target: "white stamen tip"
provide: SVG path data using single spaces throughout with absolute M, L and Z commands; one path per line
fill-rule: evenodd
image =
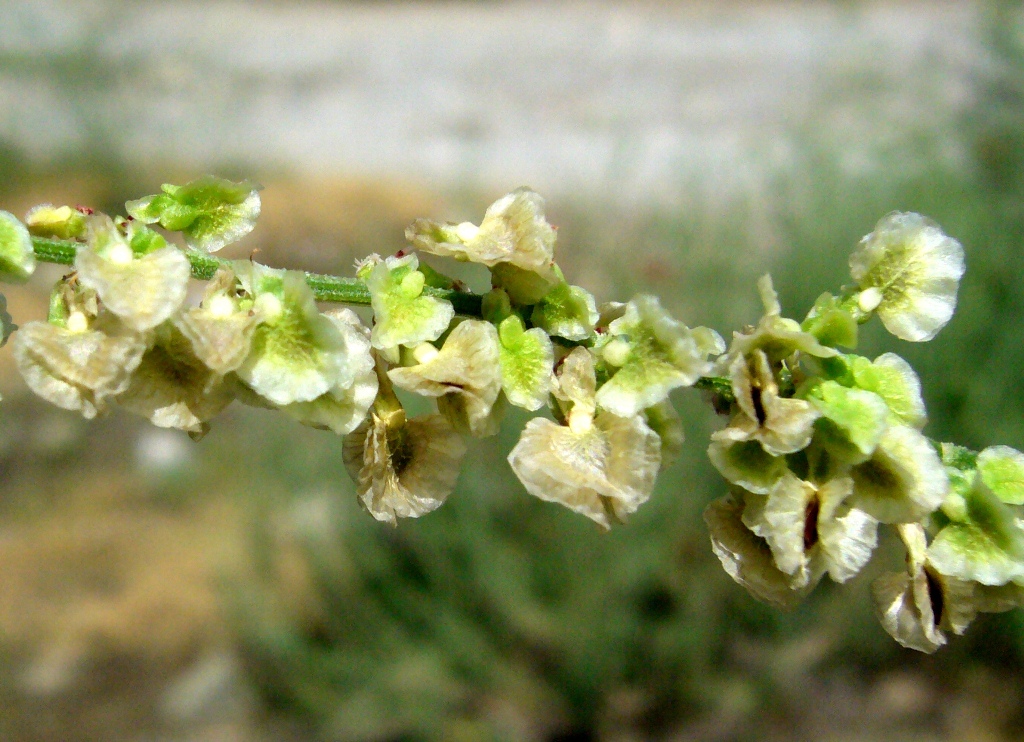
M 67 329 L 72 332 L 85 332 L 88 328 L 88 320 L 84 313 L 80 311 L 74 311 L 69 316 L 66 323 Z
M 107 255 L 108 260 L 112 263 L 119 265 L 126 265 L 132 262 L 134 256 L 132 250 L 127 244 L 120 243 L 111 247 Z
M 882 301 L 883 297 L 881 290 L 876 287 L 872 287 L 861 292 L 858 298 L 858 305 L 862 312 L 868 313 L 874 311 Z
M 455 231 L 457 237 L 464 242 L 470 241 L 476 238 L 480 231 L 478 226 L 470 222 L 463 222 L 456 226 Z
M 234 313 L 235 309 L 234 302 L 227 296 L 223 294 L 218 294 L 210 299 L 207 303 L 207 308 L 211 315 L 215 317 L 227 317 Z

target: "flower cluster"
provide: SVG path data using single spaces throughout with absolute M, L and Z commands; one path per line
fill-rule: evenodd
M 454 490 L 469 438 L 494 435 L 509 405 L 540 414 L 527 422 L 507 461 L 527 492 L 611 528 L 649 500 L 659 471 L 675 458 L 683 445 L 682 423 L 668 396 L 675 388 L 700 386 L 729 422 L 712 436 L 708 456 L 730 485 L 729 493 L 704 511 L 714 550 L 728 573 L 758 598 L 787 609 L 807 595 L 825 575 L 841 583 L 857 575 L 874 554 L 881 525 L 895 525 L 907 551 L 906 569 L 878 578 L 873 592 L 884 628 L 904 645 L 931 652 L 945 641 L 943 630 L 961 634 L 976 612 L 1004 610 L 1024 600 L 1024 455 L 1004 446 L 975 452 L 925 438 L 926 411 L 918 378 L 907 362 L 891 352 L 872 359 L 854 355 L 859 325 L 877 313 L 888 330 L 908 341 L 930 340 L 952 316 L 964 264 L 961 246 L 917 214 L 895 214 L 885 217 L 849 258 L 853 283 L 836 295 L 822 293 L 802 323 L 785 317 L 769 276 L 758 281 L 764 315 L 725 344 L 716 331 L 674 320 L 653 295 L 600 306 L 586 289 L 569 284 L 555 259 L 556 230 L 546 221 L 542 197 L 527 189 L 516 190 L 489 206 L 480 224 L 416 220 L 406 232 L 407 250 L 357 261 L 355 280 L 317 276 L 209 255 L 251 231 L 260 209 L 259 186 L 206 177 L 127 204 L 128 218 L 45 204 L 30 211 L 24 222 L 0 211 L 0 278 L 22 282 L 32 273 L 37 254 L 65 256 L 74 269 L 53 288 L 47 321 L 27 323 L 14 334 L 13 353 L 27 385 L 46 400 L 91 418 L 115 405 L 198 438 L 232 400 L 280 411 L 304 424 L 343 435 L 342 454 L 362 506 L 379 521 L 419 517 L 439 507 Z M 478 296 L 423 261 L 424 255 L 473 262 L 489 269 L 490 291 Z M 399 393 L 433 399 L 437 412 L 410 419 Z M 317 300 L 340 299 L 372 308 L 369 328 L 349 309 L 323 309 Z M 0 345 L 15 330 L 0 295 Z M 200 293 L 189 288 L 197 276 L 208 280 Z M 338 292 L 314 292 L 328 278 Z M 186 250 L 167 237 L 182 234 Z

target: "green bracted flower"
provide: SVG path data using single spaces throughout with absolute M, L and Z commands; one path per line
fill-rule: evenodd
M 87 223 L 85 214 L 68 206 L 57 207 L 51 204 L 42 204 L 33 208 L 26 214 L 25 223 L 31 235 L 39 237 L 46 237 L 69 240 L 84 239 Z
M 705 327 L 690 328 L 672 318 L 661 306 L 656 297 L 643 295 L 629 301 L 622 316 L 612 321 L 598 348 L 598 355 L 615 373 L 597 392 L 597 405 L 621 417 L 630 417 L 666 399 L 671 389 L 692 385 L 713 368 L 708 356 L 719 354 L 724 350 L 724 341 L 715 331 Z
M 253 309 L 262 321 L 253 334 L 251 352 L 235 373 L 256 393 L 278 405 L 312 401 L 338 387 L 346 387 L 353 383 L 358 371 L 365 363 L 365 349 L 351 347 L 333 321 L 318 311 L 313 294 L 301 272 L 270 269 L 258 264 L 240 261 L 235 264 L 236 273 L 253 301 Z
M 36 260 L 29 231 L 16 217 L 8 212 L 0 210 L 0 282 L 17 283 L 24 283 L 34 272 L 36 265 Z
M 826 572 L 835 582 L 845 582 L 857 574 L 870 559 L 877 542 L 877 520 L 848 503 L 854 484 L 846 477 L 833 479 L 819 487 L 800 479 L 787 471 L 767 496 L 749 494 L 743 517 L 744 524 L 769 544 L 777 567 L 791 577 L 791 587 L 798 588 L 815 585 Z
M 576 348 L 562 363 L 555 395 L 560 400 L 566 419 L 565 426 L 539 416 L 530 420 L 508 458 L 511 467 L 527 491 L 542 500 L 559 503 L 595 521 L 604 528 L 632 513 L 649 498 L 659 469 L 661 444 L 656 433 L 647 426 L 641 414 L 626 419 L 607 412 L 595 413 L 594 392 L 596 386 L 593 359 L 587 348 Z
M 792 577 L 782 571 L 776 566 L 771 549 L 766 540 L 758 536 L 743 523 L 744 505 L 742 493 L 733 493 L 708 504 L 703 516 L 709 530 L 713 550 L 728 575 L 750 592 L 753 597 L 783 610 L 793 609 L 809 592 L 814 585 L 809 582 L 800 587 L 794 587 Z
M 279 408 L 285 413 L 302 423 L 316 428 L 330 430 L 340 435 L 345 435 L 351 432 L 364 421 L 377 396 L 379 386 L 372 356 L 368 330 L 351 309 L 343 309 L 324 311 L 324 316 L 330 320 L 343 336 L 347 349 L 349 373 L 343 374 L 329 391 L 313 400 L 305 402 L 296 402 Z
M 957 241 L 947 236 L 931 221 L 915 213 L 893 213 L 880 220 L 872 233 L 864 237 L 849 259 L 852 276 L 862 291 L 858 298 L 859 308 L 865 312 L 877 311 L 885 327 L 899 338 L 914 342 L 931 340 L 951 318 L 955 309 L 959 282 L 965 270 L 963 247 Z
M 480 437 L 497 434 L 500 408 L 495 407 L 501 389 L 500 344 L 497 331 L 490 323 L 477 320 L 466 320 L 457 325 L 448 336 L 440 350 L 427 342 L 415 349 L 414 354 L 419 362 L 414 366 L 393 368 L 387 374 L 395 385 L 408 391 L 438 399 L 438 408 L 457 431 Z
M 455 313 L 450 302 L 423 294 L 424 274 L 418 270 L 418 259 L 414 253 L 402 256 L 393 256 L 383 259 L 375 255 L 360 264 L 357 271 L 358 277 L 364 280 L 370 293 L 375 322 L 372 330 L 371 341 L 374 348 L 391 352 L 401 345 L 413 346 L 439 338 L 448 328 Z
M 534 308 L 531 318 L 532 323 L 536 326 L 542 328 L 550 334 L 572 341 L 583 341 L 593 334 L 599 315 L 594 297 L 587 291 L 579 287 L 570 285 L 563 280 L 547 293 L 544 297 Z
M 851 504 L 862 509 L 883 523 L 907 523 L 917 521 L 935 511 L 944 502 L 950 486 L 946 469 L 930 442 L 917 429 L 901 425 L 889 425 L 871 456 L 866 460 L 853 466 L 849 472 L 854 481 L 854 494 Z
M 900 534 L 907 549 L 907 570 L 899 573 L 885 573 L 872 583 L 872 593 L 877 613 L 884 629 L 902 646 L 931 654 L 946 643 L 945 630 L 961 636 L 978 612 L 975 584 L 942 574 L 930 563 L 925 532 L 919 523 L 899 525 Z
M 154 426 L 184 430 L 194 437 L 201 437 L 208 429 L 208 422 L 235 399 L 230 386 L 224 378 L 207 367 L 195 354 L 190 340 L 168 322 L 156 328 L 154 342 L 143 356 L 141 362 L 132 374 L 129 387 L 117 397 L 117 402 L 126 409 L 147 418 Z
M 151 230 L 137 225 L 129 225 L 127 234 L 123 234 L 107 215 L 97 214 L 88 219 L 87 244 L 78 250 L 75 262 L 78 278 L 84 286 L 94 289 L 106 308 L 137 332 L 152 329 L 172 316 L 184 303 L 191 274 L 191 264 L 182 252 Z
M 0 347 L 3 347 L 7 342 L 11 334 L 17 329 L 17 325 L 13 324 L 13 319 L 7 310 L 7 301 L 4 295 L 0 293 Z
M 985 585 L 1001 585 L 1024 577 L 1024 530 L 1017 522 L 1014 510 L 999 499 L 985 484 L 979 475 L 953 513 L 957 518 L 951 521 L 946 517 L 947 509 L 943 508 L 941 520 L 948 521 L 937 534 L 929 549 L 929 559 L 941 573 L 959 579 L 978 582 Z
M 812 334 L 823 346 L 855 348 L 858 342 L 858 321 L 841 300 L 827 292 L 820 295 L 800 327 L 801 331 Z
M 540 327 L 526 330 L 522 319 L 517 315 L 508 316 L 499 326 L 501 384 L 506 397 L 511 404 L 533 412 L 547 404 L 552 388 L 554 357 L 554 346 L 547 334 Z
M 913 369 L 905 360 L 893 353 L 885 353 L 873 361 L 857 356 L 847 356 L 854 383 L 859 388 L 879 395 L 886 403 L 891 413 L 890 417 L 894 424 L 905 424 L 919 430 L 923 428 L 927 420 L 925 405 L 922 397 L 920 380 Z
M 181 186 L 166 184 L 161 186 L 162 193 L 127 202 L 126 209 L 131 216 L 146 224 L 157 223 L 165 229 L 182 232 L 189 247 L 213 253 L 251 232 L 260 213 L 261 206 L 259 194 L 260 186 L 250 181 L 234 182 L 212 176 L 205 176 Z
M 728 440 L 718 439 L 711 442 L 707 451 L 708 456 L 714 466 L 728 482 L 749 491 L 758 494 L 767 494 L 788 470 L 785 457 L 770 455 L 757 440 Z
M 808 401 L 823 415 L 816 424 L 823 437 L 825 446 L 842 459 L 852 463 L 862 461 L 873 453 L 886 429 L 890 411 L 884 400 L 878 395 L 872 392 L 845 387 L 834 381 L 825 381 L 814 386 L 808 394 Z
M 1007 446 L 996 446 L 984 449 L 977 457 L 977 468 L 983 482 L 1002 502 L 1013 505 L 1024 505 L 1024 454 Z
M 543 198 L 528 188 L 521 188 L 497 200 L 488 208 L 479 227 L 469 222 L 458 224 L 443 224 L 420 218 L 406 230 L 406 237 L 416 249 L 429 253 L 478 263 L 492 267 L 504 263 L 510 264 L 524 271 L 535 274 L 549 283 L 555 283 L 553 255 L 556 237 L 555 230 L 545 219 Z

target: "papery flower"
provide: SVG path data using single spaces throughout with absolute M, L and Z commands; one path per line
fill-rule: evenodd
M 192 343 L 169 322 L 156 328 L 154 341 L 131 376 L 130 384 L 117 398 L 118 403 L 126 409 L 147 418 L 157 427 L 182 429 L 195 436 L 204 434 L 208 428 L 207 423 L 224 409 L 234 399 L 231 387 L 221 375 L 208 368 L 194 353 Z
M 108 400 L 125 390 L 147 347 L 148 339 L 146 335 L 135 332 L 108 313 L 98 316 L 95 293 L 87 291 L 74 291 L 66 284 L 59 284 L 50 305 L 55 308 L 50 322 L 33 321 L 22 326 L 14 337 L 12 345 L 17 366 L 27 385 L 38 395 L 61 408 L 79 412 L 89 419 L 106 410 Z M 70 296 L 71 301 L 65 301 L 64 295 Z
M 84 286 L 94 289 L 106 308 L 128 326 L 138 331 L 148 330 L 167 320 L 184 302 L 191 273 L 190 263 L 181 251 L 147 228 L 131 224 L 128 235 L 123 234 L 108 216 L 97 214 L 89 218 L 87 233 L 87 245 L 79 248 L 75 262 L 78 279 Z
M 885 353 L 873 361 L 857 356 L 851 357 L 850 368 L 857 387 L 877 394 L 884 400 L 890 411 L 894 421 L 907 425 L 919 430 L 923 428 L 927 419 L 925 405 L 922 397 L 920 381 L 913 369 L 904 359 L 893 353 Z
M 571 286 L 563 280 L 551 289 L 535 307 L 531 316 L 532 323 L 553 335 L 574 341 L 584 341 L 593 334 L 599 315 L 594 298 L 589 292 L 577 286 Z
M 633 512 L 649 498 L 660 464 L 660 442 L 656 433 L 649 428 L 641 415 L 625 418 L 603 411 L 595 415 L 594 392 L 596 385 L 592 356 L 585 348 L 577 348 L 563 361 L 556 393 L 564 402 L 567 424 L 561 425 L 545 418 L 533 418 L 527 424 L 517 444 L 508 457 L 510 465 L 527 491 L 543 500 L 559 503 L 590 518 L 605 528 Z
M 369 332 L 352 310 L 345 308 L 324 312 L 324 316 L 330 320 L 343 336 L 349 360 L 344 373 L 340 375 L 332 388 L 316 399 L 305 402 L 297 402 L 281 407 L 282 411 L 306 425 L 329 430 L 341 435 L 351 432 L 365 419 L 377 395 L 378 381 L 370 348 Z
M 941 505 L 949 489 L 949 479 L 939 456 L 926 438 L 914 428 L 901 425 L 889 425 L 870 458 L 852 467 L 849 472 L 854 482 L 853 504 L 884 523 L 906 523 L 916 521 L 933 512 Z
M 26 227 L 13 215 L 8 212 L 0 210 L 0 281 L 12 283 L 23 283 L 34 273 L 36 262 L 30 234 Z
M 876 579 L 872 586 L 876 609 L 884 629 L 903 646 L 931 654 L 947 642 L 943 630 L 961 635 L 973 619 L 977 611 L 973 584 L 943 575 L 929 564 L 925 532 L 919 523 L 899 526 L 907 551 L 907 572 L 888 573 Z
M 727 481 L 745 490 L 759 494 L 767 494 L 788 470 L 785 458 L 768 453 L 757 440 L 740 440 L 721 439 L 712 441 L 707 452 L 711 462 Z
M 526 329 L 519 315 L 512 315 L 503 320 L 498 328 L 500 359 L 501 385 L 507 399 L 511 404 L 534 412 L 547 404 L 553 385 L 554 348 L 548 335 L 540 328 Z
M 772 551 L 767 541 L 753 533 L 743 522 L 744 505 L 738 494 L 730 494 L 709 504 L 704 512 L 704 518 L 709 530 L 713 550 L 728 575 L 750 592 L 753 597 L 784 610 L 790 610 L 804 598 L 813 586 L 809 581 L 800 587 L 794 587 L 792 577 L 781 571 L 775 563 Z
M 869 560 L 877 543 L 877 521 L 859 509 L 850 506 L 849 499 L 853 489 L 852 480 L 844 477 L 831 480 L 820 487 L 800 479 L 787 471 L 767 496 L 753 495 L 747 496 L 762 505 L 751 515 L 749 504 L 742 520 L 754 533 L 767 541 L 777 567 L 791 577 L 791 587 L 799 588 L 815 584 L 826 571 L 835 582 L 844 582 L 856 575 Z
M 253 310 L 260 316 L 261 322 L 254 332 L 250 353 L 236 371 L 241 380 L 259 394 L 277 405 L 312 401 L 333 390 L 350 386 L 366 365 L 369 354 L 363 343 L 353 348 L 335 322 L 318 311 L 313 293 L 301 272 L 270 269 L 254 263 L 238 263 L 236 271 L 253 303 Z
M 86 216 L 79 210 L 66 206 L 57 207 L 51 204 L 42 204 L 32 208 L 25 216 L 25 225 L 33 236 L 63 239 L 82 239 L 85 235 L 87 223 Z
M 365 282 L 370 293 L 375 322 L 372 330 L 371 341 L 374 348 L 385 350 L 393 349 L 400 345 L 412 346 L 437 339 L 448 327 L 455 313 L 450 302 L 423 293 L 425 280 L 423 272 L 417 270 L 419 263 L 415 254 L 382 258 L 372 256 L 359 265 L 357 273 Z
M 556 237 L 554 228 L 544 218 L 544 199 L 530 189 L 521 188 L 497 200 L 487 210 L 479 227 L 469 222 L 458 224 L 442 224 L 424 219 L 417 220 L 406 230 L 406 237 L 415 248 L 430 253 L 483 264 L 489 266 L 507 263 L 551 282 L 555 282 L 553 254 Z
M 212 253 L 252 232 L 261 209 L 259 193 L 260 186 L 249 181 L 235 182 L 206 175 L 182 186 L 167 184 L 161 186 L 162 193 L 127 202 L 126 209 L 131 216 L 146 224 L 157 223 L 165 229 L 182 232 L 189 247 Z
M 239 367 L 249 354 L 254 333 L 262 318 L 253 308 L 253 300 L 241 297 L 236 287 L 236 277 L 234 271 L 228 268 L 221 268 L 207 285 L 202 303 L 198 306 L 182 312 L 173 318 L 176 328 L 191 341 L 195 355 L 214 372 L 223 375 L 231 372 Z
M 714 441 L 758 441 L 770 455 L 777 456 L 801 450 L 810 443 L 814 430 L 814 422 L 821 414 L 808 400 L 782 397 L 765 352 L 759 347 L 747 356 L 737 355 L 729 369 L 733 391 L 738 411 L 726 428 L 711 435 Z
M 860 308 L 866 312 L 876 310 L 886 328 L 896 336 L 908 341 L 928 341 L 950 320 L 955 309 L 959 282 L 965 270 L 963 247 L 957 241 L 947 236 L 931 221 L 915 213 L 893 213 L 880 220 L 872 233 L 864 237 L 850 257 L 851 275 L 862 290 L 859 300 Z
M 724 351 L 724 343 L 716 331 L 703 327 L 691 328 L 671 318 L 655 297 L 643 295 L 637 297 L 628 303 L 622 316 L 611 322 L 598 351 L 604 362 L 614 369 L 614 374 L 597 393 L 597 405 L 621 417 L 630 417 L 666 399 L 671 389 L 692 385 L 713 368 L 707 357 Z
M 801 330 L 812 335 L 824 346 L 830 347 L 841 346 L 848 348 L 856 348 L 858 341 L 859 330 L 857 321 L 850 309 L 842 301 L 826 291 L 819 296 L 806 318 L 800 326 Z
M 439 507 L 454 489 L 466 448 L 463 439 L 441 415 L 433 415 L 405 420 L 404 412 L 398 411 L 383 415 L 373 414 L 344 440 L 344 462 L 357 487 L 357 492 L 361 502 L 375 519 L 396 524 L 398 517 L 419 517 Z
M 816 424 L 823 443 L 834 455 L 851 463 L 861 462 L 873 453 L 887 428 L 890 410 L 883 398 L 876 394 L 865 390 L 845 387 L 834 381 L 824 381 L 814 386 L 806 397 L 823 418 Z
M 421 395 L 438 398 L 439 409 L 457 430 L 477 436 L 491 435 L 497 432 L 497 420 L 491 414 L 501 388 L 500 345 L 497 331 L 491 323 L 467 319 L 454 328 L 439 351 L 432 346 L 426 346 L 417 350 L 423 361 L 415 366 L 392 368 L 387 374 L 396 386 Z

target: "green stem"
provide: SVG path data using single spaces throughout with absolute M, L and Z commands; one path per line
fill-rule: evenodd
M 358 279 L 306 272 L 305 276 L 318 301 L 369 306 L 370 294 L 364 283 Z M 33 237 L 33 248 L 38 261 L 67 265 L 74 265 L 79 244 L 73 241 Z M 478 318 L 482 316 L 482 297 L 470 292 L 424 286 L 423 293 L 451 302 L 457 314 Z M 193 277 L 202 280 L 210 280 L 219 268 L 230 266 L 232 262 L 194 249 L 188 249 L 185 253 L 191 264 Z

